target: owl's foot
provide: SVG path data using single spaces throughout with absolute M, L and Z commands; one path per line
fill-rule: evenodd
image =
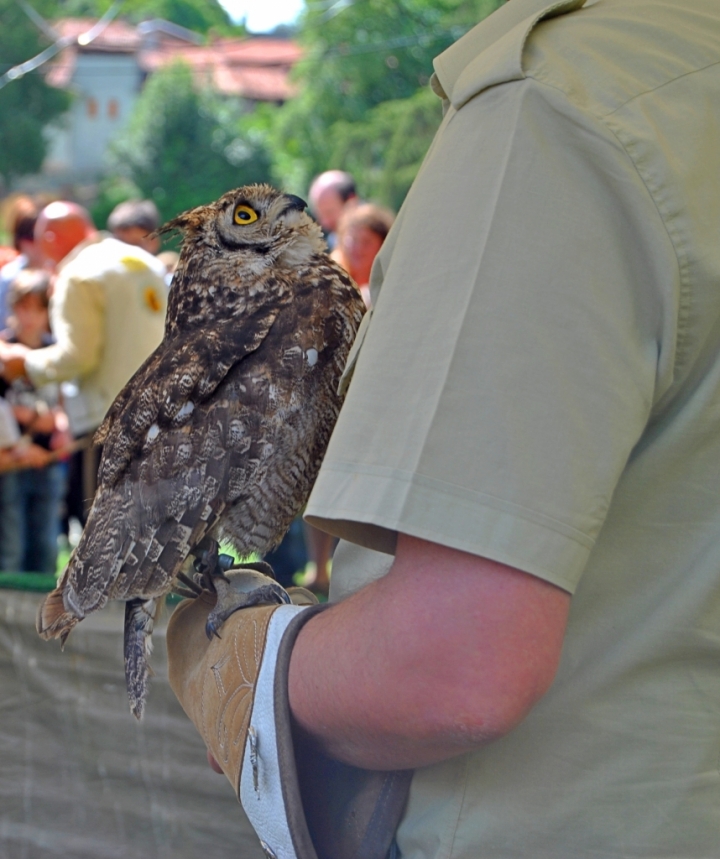
M 194 552 L 196 559 L 194 566 L 195 571 L 199 574 L 199 585 L 203 588 L 211 591 L 215 590 L 215 584 L 218 579 L 225 579 L 225 573 L 234 565 L 234 559 L 229 555 L 219 553 L 219 545 L 217 541 L 211 538 L 205 538 Z
M 289 595 L 276 581 L 272 568 L 266 561 L 248 562 L 234 566 L 234 560 L 231 556 L 219 553 L 219 543 L 211 538 L 205 538 L 194 551 L 196 558 L 194 563 L 195 575 L 194 579 L 180 573 L 177 578 L 185 587 L 181 588 L 182 595 L 196 595 L 204 590 L 216 592 L 217 598 L 216 603 L 208 617 L 205 632 L 210 639 L 214 636 L 220 637 L 219 631 L 223 624 L 234 612 L 246 607 L 258 605 L 287 604 L 291 602 Z
M 215 578 L 213 582 L 217 597 L 217 603 L 208 616 L 205 629 L 209 640 L 214 636 L 220 637 L 219 631 L 224 622 L 234 613 L 241 609 L 258 605 L 289 604 L 291 600 L 286 590 L 258 569 L 258 564 L 253 563 L 234 568 L 230 578 Z M 264 568 L 269 566 L 260 561 Z

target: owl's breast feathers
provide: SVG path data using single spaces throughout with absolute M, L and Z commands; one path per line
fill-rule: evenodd
M 98 477 L 99 486 L 114 484 L 143 446 L 151 429 L 156 427 L 159 433 L 188 424 L 196 407 L 211 397 L 232 368 L 248 361 L 272 379 L 277 391 L 284 381 L 291 388 L 304 379 L 312 388 L 333 387 L 334 373 L 341 373 L 364 310 L 359 292 L 344 270 L 328 258 L 320 255 L 310 265 L 291 272 L 276 271 L 267 279 L 266 286 L 232 308 L 224 318 L 205 325 L 168 326 L 164 340 L 120 392 L 95 436 L 95 442 L 105 447 Z

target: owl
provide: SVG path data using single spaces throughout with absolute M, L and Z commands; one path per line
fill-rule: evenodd
M 182 251 L 170 292 L 163 341 L 118 395 L 94 439 L 103 446 L 97 493 L 80 540 L 57 587 L 40 605 L 36 626 L 41 637 L 65 639 L 76 624 L 111 599 L 125 600 L 125 668 L 131 711 L 140 719 L 147 691 L 150 636 L 158 603 L 180 580 L 192 584 L 186 572 L 194 554 L 205 567 L 217 566 L 217 542 L 228 541 L 241 557 L 266 553 L 277 544 L 307 501 L 341 405 L 338 382 L 365 308 L 359 291 L 347 274 L 328 257 L 320 228 L 305 212 L 305 202 L 266 185 L 250 185 L 227 193 L 214 203 L 184 212 L 162 228 L 183 233 Z

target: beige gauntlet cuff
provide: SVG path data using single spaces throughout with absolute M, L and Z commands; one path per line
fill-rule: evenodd
M 167 631 L 168 652 L 173 655 L 169 662 L 169 683 L 183 708 L 202 736 L 209 751 L 221 766 L 237 795 L 256 684 L 265 646 L 268 625 L 273 614 L 279 606 L 264 606 L 247 608 L 230 617 L 222 627 L 221 638 L 214 637 L 210 642 L 205 632 L 207 617 L 214 604 L 214 598 L 205 593 L 196 599 L 183 603 L 175 610 Z
M 177 608 L 167 629 L 170 685 L 234 788 L 267 856 L 277 859 L 385 859 L 404 808 L 412 772 L 376 772 L 350 767 L 329 759 L 307 746 L 296 747 L 288 696 L 288 675 L 292 647 L 303 624 L 328 606 L 303 607 L 292 605 L 241 608 L 227 619 L 221 629 L 222 638 L 207 641 L 204 624 L 215 600 L 206 594 Z

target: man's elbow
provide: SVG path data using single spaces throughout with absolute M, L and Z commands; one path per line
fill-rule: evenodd
M 469 664 L 460 676 L 447 676 L 437 685 L 436 693 L 428 701 L 425 713 L 425 729 L 428 733 L 427 739 L 443 737 L 445 742 L 456 747 L 458 752 L 466 751 L 500 739 L 518 726 L 550 689 L 559 666 L 560 648 L 554 651 L 531 655 L 528 659 L 494 660 L 491 656 L 483 661 L 475 659 L 476 665 Z
M 542 671 L 506 682 L 501 682 L 464 696 L 458 696 L 445 711 L 444 715 L 448 736 L 454 736 L 458 743 L 468 748 L 484 745 L 499 739 L 514 730 L 529 714 L 551 687 L 557 668 L 557 662 L 550 671 L 546 666 Z

